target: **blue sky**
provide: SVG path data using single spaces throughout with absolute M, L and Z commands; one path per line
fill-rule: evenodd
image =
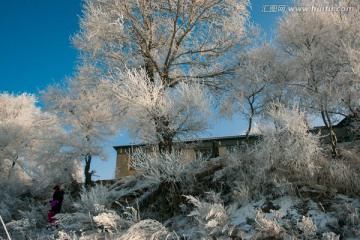
M 81 0 L 0 0 L 0 92 L 19 94 L 26 92 L 36 94 L 50 84 L 60 81 L 73 74 L 77 60 L 77 52 L 70 43 L 70 39 L 79 29 L 79 17 L 81 13 Z M 291 0 L 251 0 L 252 5 L 251 14 L 251 20 L 260 25 L 271 39 L 274 35 L 272 30 L 276 25 L 276 18 L 282 14 L 278 11 L 270 13 L 270 6 L 289 5 Z M 109 159 L 105 162 L 95 159 L 92 164 L 97 176 L 93 179 L 112 179 L 115 169 L 115 161 L 116 155 L 112 145 L 130 144 L 131 140 L 123 136 L 110 143 L 106 150 L 109 154 Z M 208 136 L 223 136 L 240 134 L 245 128 L 244 123 L 238 117 L 230 121 L 222 121 L 218 123 L 209 132 Z

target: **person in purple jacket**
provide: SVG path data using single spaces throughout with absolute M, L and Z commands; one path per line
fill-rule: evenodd
M 59 185 L 57 185 L 53 187 L 53 190 L 55 190 L 53 194 L 53 199 L 54 200 L 50 201 L 51 210 L 49 210 L 48 215 L 48 221 L 50 225 L 54 226 L 54 225 L 56 226 L 55 220 L 57 220 L 53 217 L 57 214 L 60 213 L 64 195 L 64 191 L 61 189 Z

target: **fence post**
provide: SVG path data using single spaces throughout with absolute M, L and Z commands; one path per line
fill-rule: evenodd
M 0 214 L 0 220 L 2 224 L 8 238 L 8 240 L 11 240 L 11 238 L 8 232 L 5 224 Z

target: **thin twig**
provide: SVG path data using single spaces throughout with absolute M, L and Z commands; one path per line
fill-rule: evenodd
M 11 240 L 11 238 L 8 232 L 5 224 L 0 214 L 0 220 L 2 224 L 8 238 L 8 240 Z

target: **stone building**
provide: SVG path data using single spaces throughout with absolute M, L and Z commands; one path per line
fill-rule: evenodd
M 252 142 L 262 136 L 258 135 L 251 135 L 247 141 L 245 135 L 238 135 L 236 136 L 231 136 L 207 138 L 194 139 L 175 142 L 173 146 L 180 148 L 188 154 L 192 155 L 194 160 L 199 153 L 210 158 L 227 155 L 229 153 L 236 147 L 241 147 L 245 141 Z M 113 148 L 117 151 L 116 166 L 116 178 L 120 178 L 126 176 L 133 175 L 137 173 L 134 166 L 136 159 L 132 159 L 129 157 L 136 148 L 143 148 L 152 151 L 153 146 L 142 144 L 116 146 Z M 332 127 L 336 134 L 339 142 L 347 141 L 358 140 L 360 136 L 355 136 L 350 130 L 351 119 L 345 118 L 340 122 Z M 324 127 L 314 127 L 308 131 L 314 134 L 320 134 L 322 137 L 322 143 L 327 144 L 330 142 L 328 137 L 329 131 Z
M 239 146 L 246 141 L 245 135 L 241 135 L 237 136 L 218 137 L 210 138 L 202 138 L 196 139 L 186 140 L 179 142 L 175 142 L 174 146 L 182 149 L 185 153 L 193 156 L 193 160 L 200 153 L 204 156 L 211 158 L 226 155 L 234 149 L 232 148 Z M 137 172 L 133 167 L 136 160 L 129 157 L 133 151 L 137 148 L 152 149 L 153 146 L 142 144 L 136 144 L 132 145 L 115 146 L 114 148 L 117 152 L 116 167 L 116 178 L 120 178 L 122 177 L 136 174 Z M 254 135 L 249 137 L 248 141 L 253 142 L 254 140 L 259 137 Z

